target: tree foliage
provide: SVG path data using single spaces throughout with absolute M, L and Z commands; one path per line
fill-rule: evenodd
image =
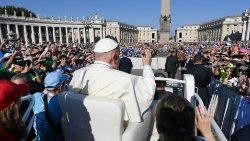
M 26 9 L 26 8 L 21 7 L 9 6 L 0 6 L 0 14 L 3 15 L 5 14 L 5 9 L 7 10 L 7 14 L 10 15 L 14 15 L 14 11 L 16 11 L 16 16 L 22 16 L 22 11 L 24 12 L 24 16 L 26 17 L 30 17 L 30 14 L 32 14 L 32 17 L 36 18 L 36 14 L 35 13 L 31 11 Z

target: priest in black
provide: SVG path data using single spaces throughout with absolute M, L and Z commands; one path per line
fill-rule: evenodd
M 205 106 L 208 108 L 209 102 L 209 95 L 208 86 L 211 80 L 211 70 L 203 65 L 202 63 L 203 59 L 203 56 L 200 54 L 196 54 L 194 58 L 194 63 L 193 67 L 187 69 L 186 73 L 188 74 L 192 74 L 194 77 L 195 81 L 195 85 L 198 89 L 198 94 L 201 98 L 203 101 Z
M 174 51 L 172 51 L 170 57 L 169 55 L 166 59 L 165 68 L 165 72 L 167 72 L 169 78 L 175 78 L 175 75 L 177 71 L 178 65 L 178 59 L 176 55 L 176 52 Z

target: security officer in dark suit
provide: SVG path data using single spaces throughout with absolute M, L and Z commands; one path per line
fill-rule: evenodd
M 120 59 L 119 70 L 130 74 L 131 74 L 131 70 L 133 66 L 132 62 L 130 58 L 126 57 L 126 52 L 122 52 L 122 56 L 124 56 Z
M 178 65 L 178 57 L 177 59 L 176 52 L 174 51 L 172 51 L 170 57 L 169 55 L 166 59 L 165 68 L 165 72 L 169 73 L 168 74 L 168 77 L 171 78 L 175 78 L 175 75 L 177 71 Z
M 211 70 L 203 65 L 202 63 L 203 59 L 203 56 L 200 54 L 196 54 L 194 58 L 194 66 L 188 69 L 187 69 L 186 73 L 188 74 L 192 74 L 194 77 L 195 81 L 195 85 L 198 89 L 198 94 L 201 98 L 203 101 L 205 106 L 208 107 L 209 103 L 209 95 L 208 86 L 211 80 Z

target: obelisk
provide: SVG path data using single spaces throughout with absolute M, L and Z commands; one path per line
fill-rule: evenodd
M 170 16 L 170 0 L 161 0 L 161 8 L 160 23 L 160 41 L 158 41 L 162 44 L 168 43 L 169 42 L 170 32 L 171 14 Z

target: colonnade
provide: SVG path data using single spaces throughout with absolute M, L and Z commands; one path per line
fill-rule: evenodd
M 90 42 L 88 43 L 94 42 L 95 37 L 97 36 L 101 39 L 105 37 L 105 33 L 103 28 L 101 27 L 96 28 L 94 27 L 90 27 L 83 25 L 76 26 L 54 25 L 44 24 L 46 25 L 32 24 L 18 24 L 12 23 L 14 24 L 4 23 L 0 23 L 0 39 L 9 39 L 9 37 L 12 33 L 16 34 L 17 38 L 22 37 L 26 43 L 42 43 L 45 41 L 49 42 L 70 43 L 85 43 Z M 100 34 L 96 35 L 95 31 L 99 31 L 98 32 L 96 32 Z

